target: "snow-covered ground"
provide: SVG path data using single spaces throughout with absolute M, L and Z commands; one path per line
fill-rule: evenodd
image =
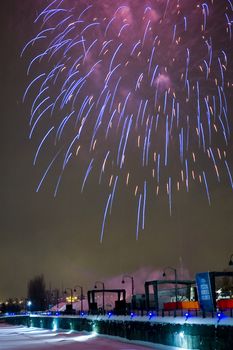
M 11 326 L 3 324 L 0 324 L 0 350 L 48 350 L 52 349 L 63 350 L 145 350 L 151 348 L 159 350 L 178 350 L 178 348 L 160 345 L 146 344 L 145 343 L 137 344 L 127 341 L 120 340 L 119 338 L 98 336 L 96 333 L 82 333 L 58 331 L 54 332 L 47 330 L 35 328 L 30 328 L 19 326 Z

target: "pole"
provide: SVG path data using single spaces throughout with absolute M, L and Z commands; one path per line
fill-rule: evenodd
M 103 305 L 102 306 L 103 310 L 103 314 L 105 314 L 105 287 L 104 282 L 100 281 L 96 281 L 95 284 L 95 288 L 97 288 L 97 285 L 98 283 L 102 285 L 102 289 L 103 293 L 102 300 Z
M 104 286 L 105 287 L 103 282 L 103 314 L 105 314 L 105 295 L 104 288 L 105 290 Z
M 177 271 L 178 270 L 174 269 L 175 277 L 175 293 L 176 307 L 176 312 L 177 310 L 177 306 L 178 308 L 177 302 L 178 302 L 177 287 Z M 175 314 L 176 316 L 176 313 Z
M 166 276 L 165 270 L 168 269 L 172 270 L 174 272 L 175 280 L 175 311 L 174 316 L 176 316 L 177 309 L 178 305 L 177 306 L 178 300 L 178 296 L 177 281 L 177 272 L 176 268 L 174 268 L 169 266 L 165 268 L 164 271 L 163 276 Z
M 125 283 L 125 281 L 124 281 L 126 278 L 131 279 L 131 296 L 135 295 L 134 294 L 134 280 L 133 276 L 127 275 L 123 275 L 122 278 L 122 283 Z
M 70 291 L 71 289 L 71 310 L 73 310 L 73 290 L 71 287 Z
M 84 298 L 83 291 L 83 287 L 79 285 L 76 285 L 74 288 L 74 292 L 76 292 L 76 288 L 79 288 L 81 293 L 80 299 L 81 301 L 81 308 L 80 312 L 83 312 L 83 296 Z
M 59 303 L 58 298 L 59 298 L 58 293 L 58 289 L 56 295 L 57 311 L 58 311 L 59 307 Z
M 83 312 L 83 287 L 79 288 L 81 289 L 81 312 Z
M 135 278 L 131 277 L 132 281 L 132 297 L 134 294 L 134 279 Z

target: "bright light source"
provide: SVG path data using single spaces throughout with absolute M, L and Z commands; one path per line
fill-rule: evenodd
M 220 322 L 220 321 L 224 316 L 225 315 L 221 312 L 218 312 L 217 314 L 218 322 Z
M 179 333 L 179 336 L 182 338 L 184 338 L 184 332 L 183 331 Z
M 57 322 L 53 321 L 53 327 L 52 331 L 55 332 L 57 331 Z

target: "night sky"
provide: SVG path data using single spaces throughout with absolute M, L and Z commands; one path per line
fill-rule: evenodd
M 28 82 L 26 76 L 28 56 L 20 57 L 20 53 L 25 43 L 38 33 L 38 28 L 32 23 L 38 11 L 46 5 L 48 1 L 20 0 L 3 0 L 1 6 L 1 53 L 0 57 L 1 105 L 1 158 L 0 187 L 1 191 L 0 230 L 1 234 L 0 267 L 0 299 L 25 296 L 28 280 L 43 272 L 48 286 L 61 288 L 71 287 L 78 283 L 86 288 L 92 288 L 96 280 L 105 281 L 107 287 L 109 281 L 119 275 L 119 287 L 122 274 L 131 274 L 135 276 L 137 289 L 140 290 L 140 283 L 152 276 L 152 271 L 158 277 L 165 266 L 184 267 L 186 277 L 193 277 L 196 272 L 220 270 L 227 268 L 229 257 L 233 251 L 233 193 L 227 181 L 217 182 L 211 180 L 211 207 L 202 188 L 193 185 L 188 193 L 184 190 L 176 194 L 173 203 L 172 217 L 169 213 L 167 196 L 160 195 L 159 201 L 150 199 L 150 205 L 147 209 L 145 230 L 140 232 L 138 241 L 135 236 L 137 208 L 134 199 L 126 194 L 124 190 L 119 191 L 110 220 L 107 220 L 103 242 L 99 241 L 105 203 L 101 198 L 106 197 L 106 189 L 97 185 L 94 178 L 90 177 L 84 193 L 80 193 L 83 176 L 83 172 L 78 172 L 74 164 L 65 174 L 59 195 L 54 199 L 53 194 L 55 182 L 52 175 L 48 177 L 40 191 L 36 194 L 36 189 L 43 170 L 42 162 L 33 168 L 33 159 L 38 141 L 37 136 L 29 141 L 29 119 L 30 101 L 22 104 L 22 97 Z M 232 127 L 232 105 L 229 105 L 228 117 Z M 232 167 L 232 146 L 230 163 Z M 227 78 L 232 81 L 232 76 Z

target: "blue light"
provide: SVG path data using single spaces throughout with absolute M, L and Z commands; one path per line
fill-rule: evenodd
M 151 310 L 148 314 L 149 319 L 150 319 L 155 316 L 153 312 Z
M 132 312 L 130 314 L 131 319 L 132 318 L 136 315 Z
M 218 320 L 216 321 L 220 322 L 221 319 L 225 317 L 224 313 L 220 311 L 220 312 L 217 313 L 217 316 Z
M 81 315 L 82 316 L 86 315 L 85 314 L 82 310 Z
M 112 316 L 112 312 L 108 312 L 108 317 L 110 318 Z

